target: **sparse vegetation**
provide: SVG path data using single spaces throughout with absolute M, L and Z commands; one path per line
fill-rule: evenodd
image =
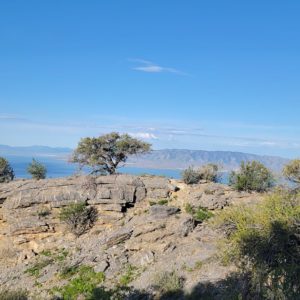
M 272 187 L 274 183 L 274 179 L 271 172 L 261 163 L 256 161 L 250 162 L 242 162 L 240 168 L 238 172 L 233 171 L 230 175 L 229 184 L 239 191 L 253 191 L 262 192 L 266 191 L 271 187 Z
M 135 267 L 131 265 L 128 265 L 126 269 L 124 274 L 120 277 L 119 282 L 121 286 L 126 286 L 135 279 L 138 275 L 138 269 Z
M 175 295 L 182 289 L 183 285 L 183 280 L 180 276 L 179 278 L 178 274 L 174 271 L 170 272 L 164 272 L 156 274 L 153 281 L 153 286 L 161 295 L 168 296 Z
M 97 210 L 93 207 L 87 207 L 85 203 L 81 202 L 82 203 L 75 203 L 68 206 L 62 209 L 59 216 L 61 221 L 65 222 L 67 225 L 69 229 L 74 235 L 78 237 L 84 233 L 92 227 L 94 223 L 97 219 Z
M 170 200 L 165 199 L 161 199 L 157 201 L 149 201 L 149 205 L 151 206 L 156 205 L 167 205 L 169 201 Z
M 42 270 L 42 269 L 46 267 L 52 263 L 53 263 L 53 259 L 45 259 L 37 262 L 31 267 L 26 270 L 25 273 L 27 273 L 32 276 L 37 277 L 39 277 Z
M 27 172 L 33 177 L 31 178 L 39 180 L 41 179 L 45 179 L 46 177 L 47 170 L 45 166 L 44 165 L 33 158 L 31 163 L 29 165 L 27 169 Z
M 37 214 L 38 216 L 38 217 L 42 218 L 50 215 L 51 213 L 51 211 L 47 208 L 39 210 Z
M 97 286 L 105 280 L 105 276 L 103 272 L 96 273 L 91 267 L 87 266 L 81 266 L 75 270 L 75 274 L 73 279 L 66 285 L 60 288 L 56 288 L 52 291 L 53 293 L 58 292 L 63 300 L 70 300 L 77 299 L 81 295 L 85 297 L 84 299 L 93 299 L 94 292 Z
M 128 156 L 145 153 L 150 151 L 151 145 L 134 138 L 126 134 L 119 135 L 121 134 L 115 132 L 92 138 L 89 137 L 81 139 L 73 154 L 71 161 L 79 164 L 80 167 L 89 166 L 93 168 L 93 173 L 114 174 L 120 163 L 126 163 Z
M 208 165 L 204 165 L 197 169 L 195 169 L 192 167 L 187 168 L 187 169 L 182 172 L 182 180 L 187 184 L 195 184 L 199 183 L 200 180 L 204 180 L 210 182 L 216 182 L 218 179 L 218 166 L 214 164 L 206 164 Z
M 19 290 L 10 290 L 4 289 L 0 291 L 0 300 L 28 300 L 28 292 L 25 290 L 17 289 Z
M 0 158 L 0 183 L 12 181 L 14 178 L 15 177 L 14 172 L 8 161 L 5 158 L 1 157 Z
M 193 216 L 194 220 L 198 222 L 202 222 L 209 219 L 210 218 L 214 215 L 212 212 L 205 208 L 199 207 L 195 209 L 193 206 L 188 203 L 185 206 L 185 211 L 191 215 Z
M 252 287 L 253 299 L 297 299 L 300 293 L 300 239 L 299 235 L 300 205 L 300 195 L 290 194 L 285 191 L 279 191 L 267 197 L 263 202 L 254 206 L 243 206 L 227 208 L 213 219 L 218 228 L 222 228 L 227 236 L 222 246 L 225 250 L 223 254 L 223 259 L 228 262 L 234 262 L 244 274 L 249 273 L 250 283 Z
M 283 170 L 283 174 L 286 178 L 292 182 L 297 184 L 298 186 L 300 183 L 300 159 L 290 161 L 287 165 L 286 164 Z
M 201 180 L 200 175 L 194 168 L 190 167 L 187 168 L 187 169 L 182 172 L 182 176 L 181 177 L 184 182 L 184 183 L 189 184 L 196 184 Z

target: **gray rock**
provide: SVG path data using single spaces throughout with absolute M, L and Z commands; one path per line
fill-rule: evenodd
M 135 201 L 138 202 L 139 202 L 145 199 L 146 197 L 146 189 L 143 187 L 137 187 L 135 193 Z
M 132 229 L 123 228 L 119 230 L 115 232 L 114 232 L 106 238 L 105 243 L 106 244 L 108 248 L 121 243 L 130 238 L 132 234 Z
M 108 262 L 105 260 L 102 261 L 98 263 L 94 266 L 94 271 L 98 273 L 99 272 L 105 272 L 106 270 L 109 266 Z
M 154 205 L 150 207 L 149 212 L 151 218 L 156 219 L 166 218 L 170 216 L 179 212 L 179 208 L 171 206 L 159 205 Z
M 193 218 L 191 217 L 185 217 L 181 222 L 179 228 L 179 235 L 180 237 L 184 237 L 188 236 L 189 233 L 192 232 L 195 227 L 195 222 Z

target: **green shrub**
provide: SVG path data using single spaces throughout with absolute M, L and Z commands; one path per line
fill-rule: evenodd
M 105 276 L 103 272 L 96 273 L 91 267 L 87 266 L 82 266 L 76 269 L 76 276 L 66 285 L 61 288 L 53 289 L 61 294 L 63 300 L 70 300 L 77 299 L 82 294 L 85 298 L 83 299 L 93 299 L 93 294 L 97 286 L 105 280 Z
M 178 274 L 174 271 L 170 272 L 164 272 L 156 274 L 153 281 L 153 287 L 162 295 L 175 294 L 181 290 L 183 286 L 183 280 L 180 276 L 179 278 Z
M 5 158 L 1 157 L 0 158 L 0 183 L 12 181 L 14 178 L 14 172 L 8 161 Z
M 25 273 L 27 273 L 32 276 L 37 277 L 41 276 L 40 275 L 41 270 L 46 267 L 50 264 L 53 263 L 53 259 L 44 259 L 44 260 L 36 262 L 34 265 L 26 270 Z
M 78 237 L 84 233 L 93 226 L 94 223 L 97 219 L 97 210 L 93 207 L 87 207 L 86 204 L 81 202 L 82 203 L 75 203 L 68 206 L 62 209 L 60 213 L 60 220 L 66 223 L 70 231 Z
M 233 171 L 230 175 L 229 180 L 229 184 L 239 191 L 252 191 L 263 192 L 267 190 L 274 185 L 274 179 L 270 171 L 261 163 L 256 161 L 250 162 L 242 162 L 240 169 L 237 173 Z
M 197 171 L 199 173 L 200 177 L 201 180 L 205 180 L 209 182 L 217 182 L 219 177 L 218 174 L 218 169 L 219 169 L 217 165 L 209 163 L 209 164 L 204 165 L 200 167 Z
M 137 268 L 131 265 L 128 265 L 124 274 L 120 277 L 119 282 L 121 286 L 126 286 L 135 279 L 138 274 L 137 273 Z
M 286 165 L 284 167 L 283 171 L 283 175 L 289 180 L 297 184 L 300 184 L 300 159 L 295 159 L 297 160 L 293 160 Z
M 211 182 L 217 182 L 219 177 L 218 174 L 218 166 L 214 164 L 206 164 L 197 169 L 190 167 L 182 172 L 182 180 L 187 184 L 195 184 L 199 183 L 200 180 L 203 180 Z
M 201 207 L 199 207 L 195 209 L 191 204 L 187 203 L 185 206 L 185 211 L 191 215 L 193 216 L 194 220 L 198 222 L 202 222 L 210 218 L 214 215 L 212 212 L 205 208 Z
M 188 168 L 182 172 L 182 176 L 181 176 L 184 183 L 189 184 L 197 184 L 200 180 L 201 179 L 200 175 L 194 168 L 190 167 Z
M 207 209 L 205 208 L 200 207 L 196 209 L 193 216 L 194 216 L 194 219 L 198 222 L 202 222 L 212 217 L 213 215 L 213 213 Z
M 5 289 L 0 291 L 0 300 L 28 300 L 28 292 L 25 290 L 20 290 L 22 289 L 16 290 L 7 290 Z
M 45 179 L 46 177 L 47 170 L 45 166 L 36 160 L 34 159 L 32 159 L 32 161 L 29 165 L 27 169 L 27 172 L 33 177 L 31 178 L 39 180 L 41 179 Z
M 228 262 L 234 262 L 240 269 L 244 273 L 249 271 L 253 292 L 258 293 L 255 299 L 297 299 L 300 294 L 300 226 L 300 195 L 295 195 L 282 191 L 269 195 L 262 203 L 251 206 L 238 206 L 225 209 L 214 218 L 214 224 L 219 228 L 223 229 L 227 236 L 222 244 L 223 251 L 223 259 Z

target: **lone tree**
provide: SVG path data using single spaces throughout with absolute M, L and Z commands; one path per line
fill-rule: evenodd
M 147 143 L 131 137 L 127 134 L 120 134 L 116 132 L 112 132 L 98 137 L 89 138 L 89 137 L 81 139 L 71 158 L 71 162 L 79 163 L 80 167 L 89 166 L 93 168 L 92 173 L 113 174 L 115 173 L 117 168 L 120 163 L 125 163 L 129 155 L 140 154 L 149 152 L 151 149 L 151 145 Z
M 5 158 L 1 157 L 0 158 L 0 183 L 7 182 L 8 182 L 14 179 L 14 172 L 8 161 Z
M 41 179 L 45 179 L 46 177 L 47 170 L 45 166 L 33 158 L 31 163 L 29 165 L 27 169 L 27 171 L 30 175 L 31 173 L 32 178 L 39 180 Z
M 283 171 L 283 175 L 289 180 L 297 184 L 300 184 L 300 159 L 290 161 L 287 165 L 284 166 Z

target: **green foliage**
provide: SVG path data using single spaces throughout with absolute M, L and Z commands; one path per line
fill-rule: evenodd
M 200 175 L 194 168 L 190 167 L 187 168 L 187 169 L 182 172 L 181 177 L 184 182 L 184 183 L 189 184 L 196 184 L 201 180 Z
M 59 216 L 61 221 L 65 222 L 68 226 L 69 230 L 77 237 L 81 235 L 87 231 L 92 227 L 94 223 L 97 219 L 97 210 L 93 207 L 87 207 L 86 204 L 81 202 L 82 203 L 75 203 L 68 206 L 62 209 Z
M 0 183 L 12 181 L 14 178 L 14 172 L 8 161 L 5 158 L 1 157 L 0 158 Z
M 213 216 L 213 213 L 205 208 L 200 207 L 196 209 L 194 215 L 193 215 L 195 220 L 198 222 L 202 222 L 206 220 L 207 220 Z
M 137 268 L 131 265 L 128 265 L 124 274 L 120 277 L 119 282 L 121 286 L 126 286 L 136 278 L 138 274 L 137 271 L 138 271 Z
M 263 192 L 267 190 L 274 185 L 274 179 L 270 171 L 261 163 L 256 161 L 250 162 L 242 162 L 239 172 L 231 172 L 229 180 L 229 184 L 239 191 L 252 191 Z
M 33 158 L 31 163 L 29 165 L 27 169 L 27 172 L 33 177 L 31 178 L 39 180 L 41 179 L 45 179 L 46 177 L 47 170 L 45 166 Z
M 217 182 L 218 178 L 218 166 L 214 164 L 206 164 L 208 165 L 204 165 L 197 169 L 195 169 L 191 167 L 188 168 L 182 172 L 182 180 L 187 184 L 195 184 L 199 183 L 200 180 L 203 180 L 211 182 Z
M 212 212 L 205 208 L 199 207 L 195 209 L 196 208 L 193 208 L 191 204 L 187 203 L 185 206 L 185 211 L 191 215 L 193 216 L 194 220 L 198 222 L 202 222 L 209 219 L 210 218 L 214 215 Z
M 68 279 L 72 277 L 76 274 L 77 274 L 79 269 L 79 265 L 73 265 L 71 266 L 64 266 L 60 272 L 60 278 L 64 279 Z
M 44 260 L 36 262 L 34 265 L 26 270 L 25 273 L 27 273 L 32 276 L 37 277 L 39 277 L 41 272 L 43 268 L 47 267 L 49 264 L 53 263 L 53 260 L 51 259 L 44 259 Z
M 95 290 L 97 286 L 105 280 L 105 276 L 103 272 L 96 273 L 91 267 L 87 266 L 80 266 L 76 271 L 76 276 L 66 285 L 61 288 L 54 289 L 61 294 L 63 300 L 70 300 L 77 299 L 78 295 L 83 295 L 87 299 L 97 299 L 93 297 L 93 295 Z
M 116 132 L 114 132 L 95 138 L 96 137 L 91 138 L 89 137 L 81 139 L 73 154 L 71 161 L 79 164 L 81 167 L 86 165 L 92 167 L 94 173 L 98 172 L 103 173 L 114 174 L 117 168 L 120 163 L 125 163 L 128 157 L 129 156 L 149 152 L 151 148 L 151 145 L 131 137 L 127 134 L 120 134 Z
M 9 290 L 5 289 L 0 291 L 0 300 L 28 300 L 28 292 L 25 290 L 17 289 L 19 290 Z
M 228 208 L 219 213 L 213 220 L 215 225 L 219 228 L 223 229 L 227 236 L 222 246 L 224 250 L 223 257 L 226 261 L 235 262 L 240 269 L 244 272 L 249 272 L 251 280 L 252 292 L 258 293 L 259 299 L 298 299 L 300 291 L 300 195 L 290 194 L 284 191 L 279 191 L 268 197 L 260 204 L 246 207 L 242 206 Z
M 182 289 L 183 285 L 183 280 L 180 276 L 179 278 L 178 274 L 174 271 L 170 272 L 165 272 L 156 274 L 153 281 L 153 285 L 156 290 L 162 295 L 166 296 L 168 295 L 172 295 L 177 293 Z
M 201 180 L 205 180 L 211 182 L 217 182 L 219 177 L 218 174 L 219 167 L 215 164 L 212 164 L 210 163 L 202 166 L 197 170 L 200 175 Z
M 290 161 L 287 165 L 286 164 L 283 170 L 283 175 L 289 180 L 295 183 L 300 184 L 300 159 Z
M 169 201 L 166 199 L 161 199 L 156 202 L 157 201 L 149 201 L 149 205 L 151 206 L 156 205 L 167 205 Z

